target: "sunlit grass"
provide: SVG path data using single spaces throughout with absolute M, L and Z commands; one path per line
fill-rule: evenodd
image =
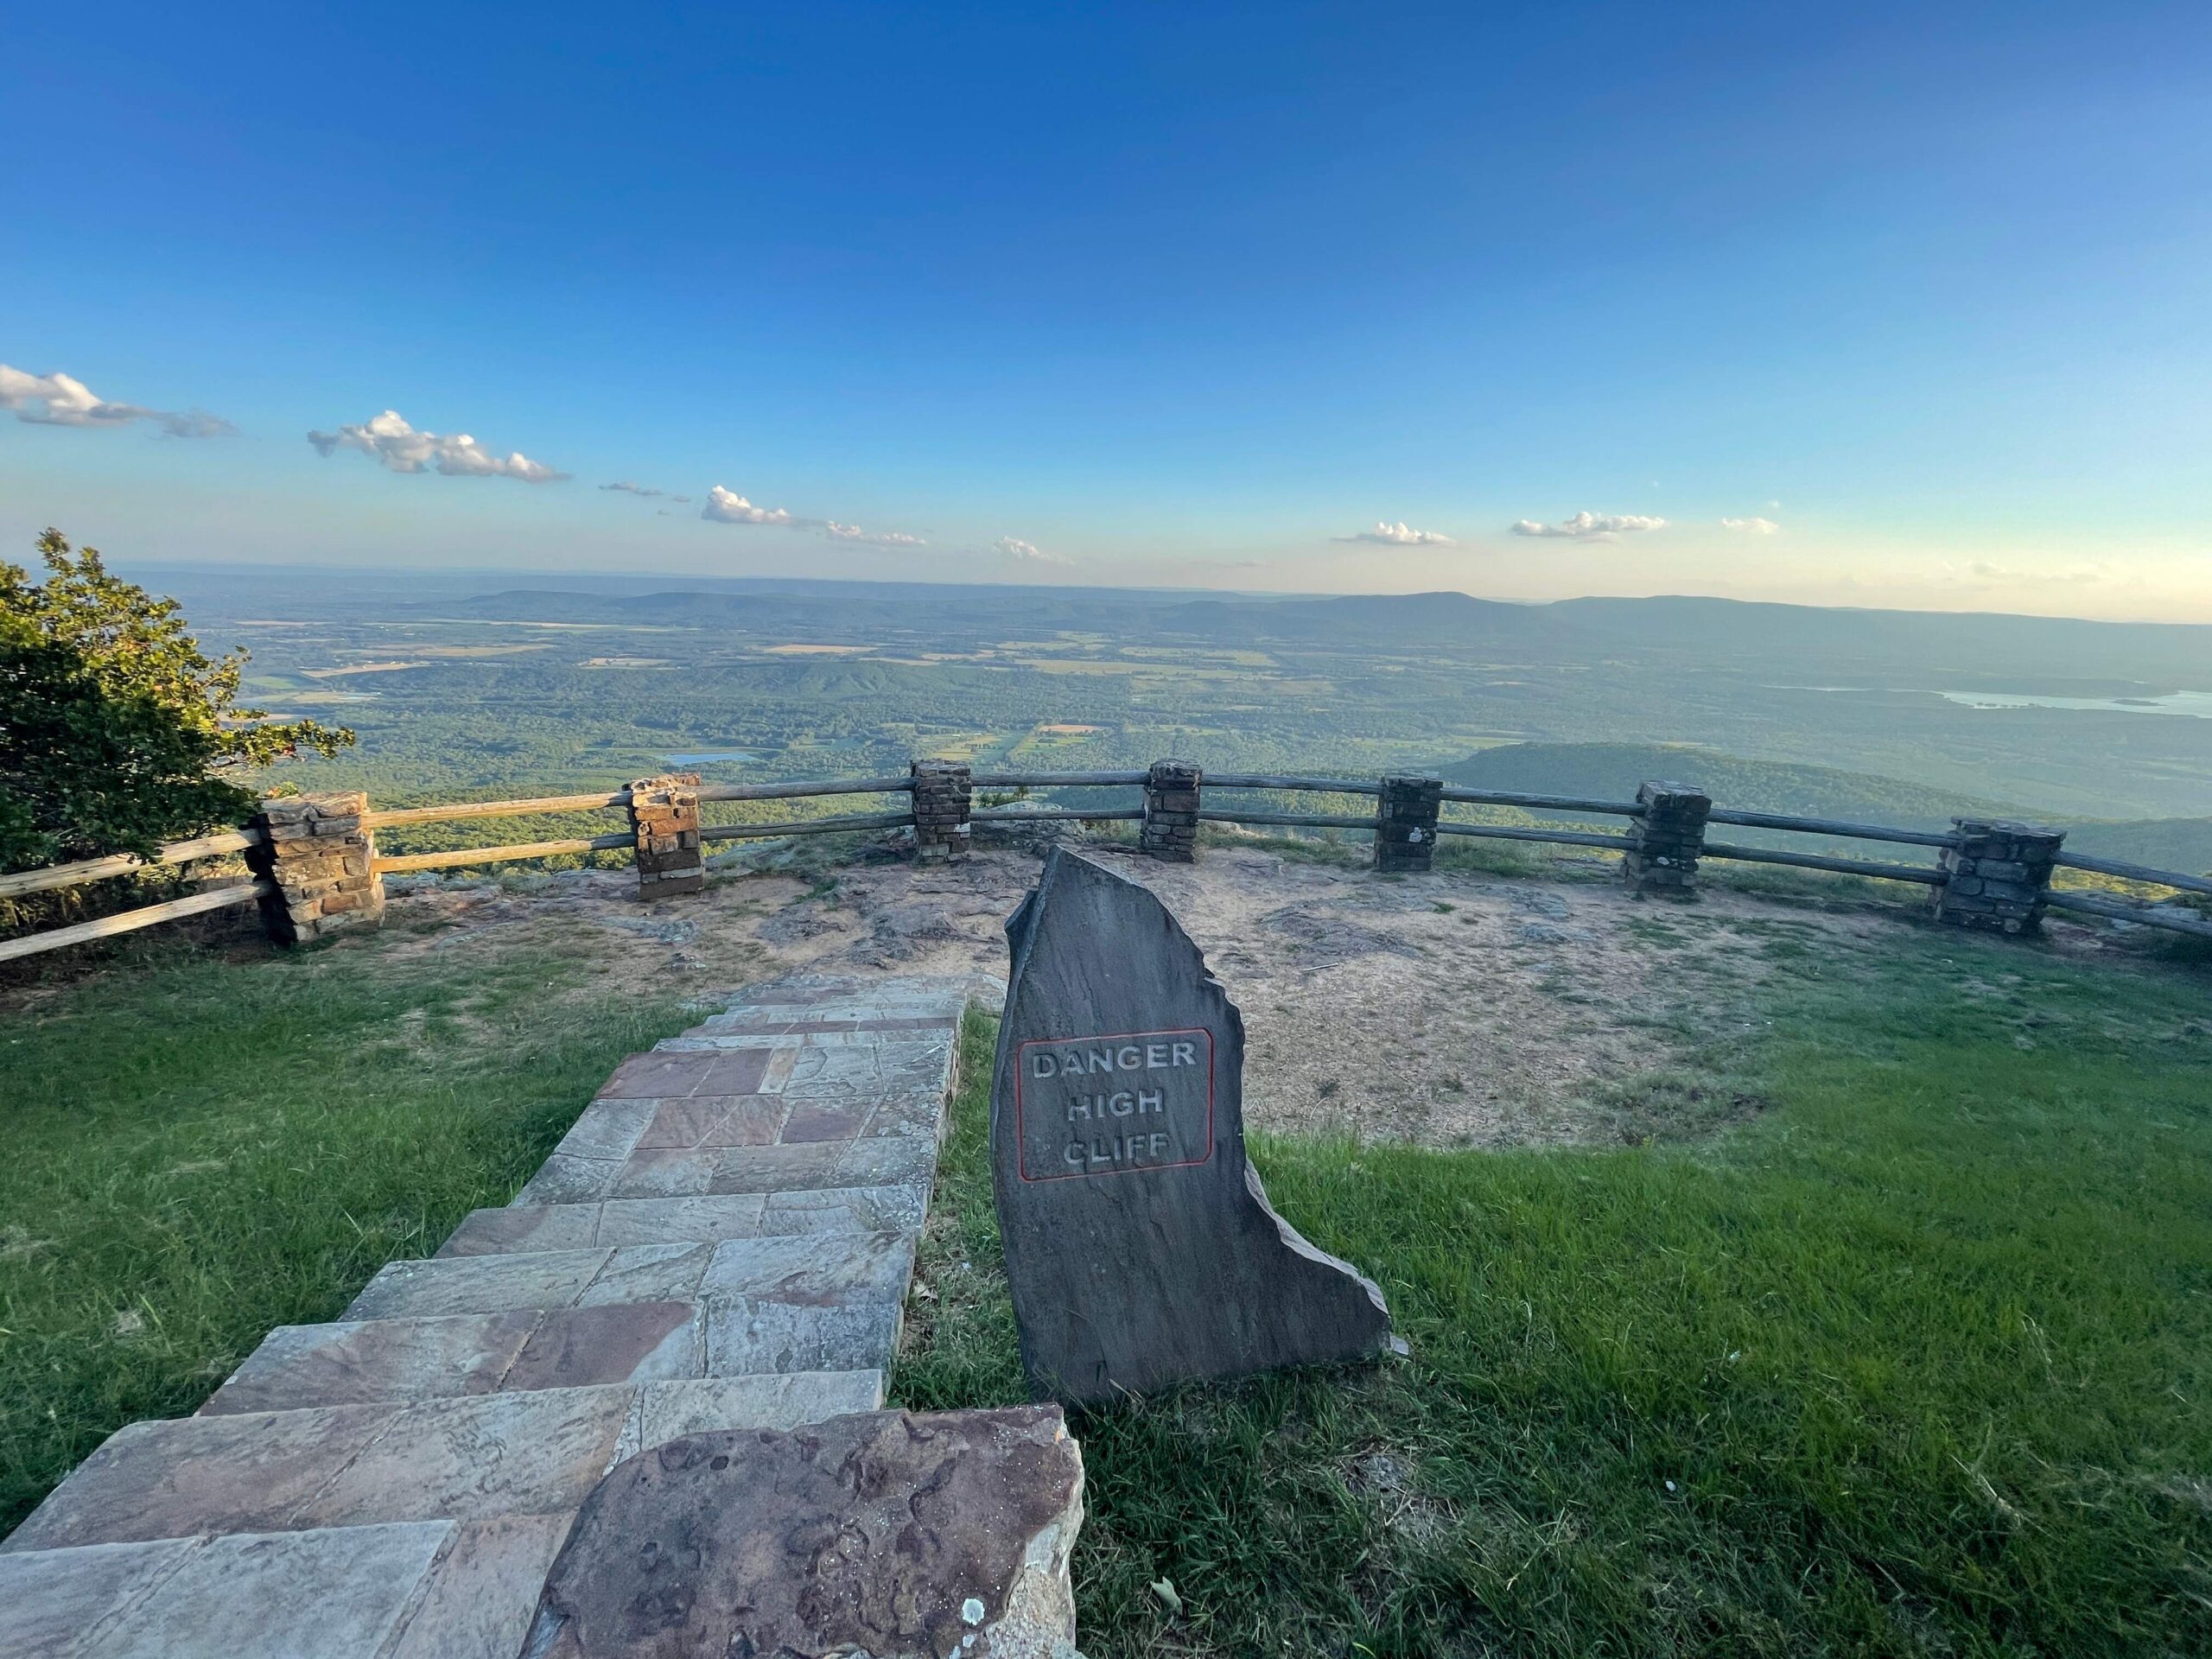
M 1685 1087 L 1751 1089 L 1769 1109 L 1713 1141 L 1636 1150 L 1461 1153 L 1270 1141 L 1255 1149 L 1277 1203 L 1312 1237 L 1379 1278 L 1414 1355 L 1406 1363 L 1267 1377 L 1075 1416 L 1089 1474 L 1089 1518 L 1075 1559 L 1085 1651 L 1111 1654 L 2177 1653 L 2202 1650 L 2212 1599 L 2212 1032 L 2203 977 L 2069 968 L 2026 950 L 1932 934 L 1902 937 L 1841 974 L 1762 999 L 1751 1037 L 1707 1055 L 1699 1075 L 1641 1080 L 1655 1095 Z M 970 1017 L 968 1079 L 921 1272 L 931 1290 L 893 1389 L 918 1407 L 1009 1402 L 1025 1397 L 992 1216 L 985 1146 L 990 1022 Z

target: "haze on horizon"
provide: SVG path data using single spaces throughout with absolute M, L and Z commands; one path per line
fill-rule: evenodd
M 1878 4 L 1824 11 L 1702 3 L 1671 8 L 1583 3 L 1497 17 L 1459 8 L 1202 6 L 1164 11 L 818 5 L 797 12 L 549 7 L 514 13 L 127 6 L 16 16 L 5 33 L 17 100 L 0 205 L 0 556 L 20 561 L 48 522 L 130 562 L 183 560 L 1329 592 L 1459 591 L 1503 599 L 1683 593 L 1824 604 L 2212 622 L 2211 384 L 2212 12 L 2191 4 Z

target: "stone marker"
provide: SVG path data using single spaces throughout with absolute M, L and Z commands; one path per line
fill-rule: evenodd
M 1311 1245 L 1274 1212 L 1245 1155 L 1241 1105 L 1243 1034 L 1241 1016 L 1187 935 L 1150 891 L 1080 855 L 1056 848 L 1038 885 L 1007 924 L 1013 963 L 995 1077 L 990 1136 L 996 1202 L 1027 1368 L 1039 1391 L 1076 1402 L 1103 1401 L 1180 1382 L 1399 1351 L 1379 1288 L 1352 1268 Z
M 687 1659 L 693 1656 L 810 1659 L 864 1654 L 876 1659 L 1077 1659 L 1068 1558 L 1082 1519 L 1082 1459 L 1056 1407 L 989 1411 L 856 1414 L 788 1431 L 726 1430 L 678 1438 L 616 1466 L 588 1499 L 548 1577 L 524 1654 L 532 1659 Z

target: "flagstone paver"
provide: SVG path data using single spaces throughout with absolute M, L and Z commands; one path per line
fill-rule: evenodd
M 327 1485 L 292 1516 L 301 1527 L 340 1527 L 385 1521 L 563 1512 L 575 1509 L 610 1463 L 634 1399 L 623 1388 L 579 1388 L 448 1399 L 403 1407 L 386 1429 L 340 1470 Z
M 779 1371 L 808 1372 L 889 1368 L 900 1328 L 900 1307 L 887 1304 L 836 1306 L 803 1306 L 747 1298 L 726 1298 L 709 1303 L 706 1335 L 708 1365 L 712 1374 Z
M 724 1429 L 785 1429 L 880 1407 L 942 1135 L 965 988 L 919 981 L 791 980 L 766 988 L 621 1065 L 511 1205 L 472 1212 L 433 1258 L 387 1264 L 332 1325 L 277 1327 L 192 1418 L 131 1424 L 97 1449 L 0 1548 L 0 1659 L 22 1655 L 221 1656 L 221 1659 L 513 1659 L 577 1507 L 613 1464 L 677 1438 Z
M 434 1563 L 393 1637 L 378 1651 L 378 1659 L 517 1659 L 516 1630 L 526 1626 L 550 1568 L 569 1530 L 572 1517 L 564 1515 L 515 1516 L 456 1524 L 442 1555 Z
M 213 1538 L 188 1556 L 172 1576 L 103 1633 L 96 1651 L 114 1659 L 232 1659 L 240 1653 L 373 1654 L 393 1630 L 435 1554 L 450 1535 L 449 1522 L 359 1527 L 269 1536 L 234 1535 Z
M 301 1407 L 355 1404 L 489 1392 L 498 1389 L 543 1318 L 531 1311 L 506 1313 L 400 1321 L 343 1322 L 316 1325 L 277 1327 L 200 1408 L 200 1415 L 222 1414 Z
M 0 1605 L 9 1609 L 5 1639 L 11 1652 L 63 1656 L 97 1651 L 87 1643 L 104 1626 L 111 1627 L 159 1587 L 202 1542 L 194 1538 L 139 1543 L 113 1543 L 41 1550 L 0 1557 Z
M 610 1248 L 395 1262 L 379 1271 L 346 1308 L 344 1317 L 354 1320 L 493 1313 L 510 1309 L 572 1306 L 615 1254 Z
M 387 1403 L 273 1413 L 235 1414 L 139 1422 L 111 1435 L 0 1547 L 3 1552 L 285 1529 L 295 1514 L 391 1425 L 397 1408 Z
M 898 1230 L 918 1234 L 926 1211 L 931 1189 L 925 1185 L 795 1189 L 767 1195 L 760 1225 L 760 1236 L 767 1236 L 804 1233 Z
M 548 1314 L 499 1382 L 505 1392 L 615 1382 L 683 1379 L 702 1375 L 701 1309 L 688 1301 L 667 1300 L 588 1306 Z
M 513 1201 L 518 1205 L 559 1205 L 588 1203 L 603 1198 L 622 1166 L 619 1160 L 589 1159 L 557 1153 L 550 1157 Z
M 707 1303 L 732 1296 L 806 1306 L 832 1306 L 878 1303 L 895 1305 L 904 1300 L 914 1260 L 914 1237 L 901 1231 L 791 1236 L 725 1243 L 716 1247 L 698 1288 Z
M 837 1370 L 800 1370 L 706 1376 L 694 1381 L 649 1384 L 639 1389 L 618 1450 L 618 1460 L 683 1434 L 702 1432 L 734 1421 L 798 1426 L 876 1408 L 882 1397 L 883 1374 L 880 1370 L 864 1368 Z

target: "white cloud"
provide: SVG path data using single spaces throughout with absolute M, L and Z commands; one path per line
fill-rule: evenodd
M 570 476 L 515 452 L 500 458 L 467 435 L 442 435 L 415 429 L 395 411 L 389 410 L 365 423 L 341 425 L 336 432 L 309 431 L 308 441 L 326 458 L 340 448 L 357 448 L 395 473 L 416 474 L 430 469 L 448 476 L 505 476 L 532 483 L 559 481 Z
M 704 519 L 721 523 L 791 526 L 796 522 L 787 510 L 757 508 L 744 497 L 716 484 L 711 489 L 701 516 Z
M 1454 539 L 1441 533 L 1413 528 L 1402 521 L 1397 523 L 1378 522 L 1373 529 L 1332 539 L 1344 543 L 1359 543 L 1390 545 L 1456 545 Z
M 603 484 L 598 486 L 601 491 L 626 493 L 642 498 L 664 499 L 676 505 L 691 505 L 696 498 L 683 494 L 671 494 L 659 488 L 642 486 L 627 480 Z M 660 516 L 668 516 L 664 509 Z
M 1975 561 L 1966 566 L 1965 575 L 1972 579 L 1967 585 L 1993 585 L 2005 587 L 2097 584 L 2108 580 L 2109 571 L 2102 563 L 2079 564 L 2060 569 L 2035 570 L 2002 565 L 1990 561 Z M 1946 563 L 1938 567 L 1942 575 L 1955 581 L 1961 579 L 1957 566 Z
M 730 524 L 767 525 L 797 530 L 817 531 L 832 539 L 879 546 L 918 547 L 927 544 L 922 537 L 899 532 L 868 532 L 859 526 L 830 519 L 795 516 L 784 508 L 767 509 L 756 506 L 745 497 L 718 485 L 713 486 L 701 516 L 710 521 Z M 689 498 L 676 497 L 680 502 Z
M 820 525 L 831 538 L 882 546 L 906 547 L 919 547 L 926 544 L 925 538 L 900 532 L 870 533 L 856 525 L 842 524 L 834 520 L 823 520 Z
M 1781 527 L 1777 521 L 1763 517 L 1735 518 L 1724 517 L 1719 522 L 1723 528 L 1747 534 L 1760 536 L 1770 536 L 1779 532 Z
M 137 421 L 152 422 L 172 437 L 207 437 L 229 435 L 236 430 L 229 422 L 200 410 L 179 413 L 101 399 L 77 378 L 59 372 L 41 377 L 0 363 L 0 410 L 12 410 L 20 423 L 84 428 L 118 427 Z
M 1586 511 L 1558 524 L 1548 524 L 1526 519 L 1515 522 L 1510 528 L 1512 534 L 1528 537 L 1572 539 L 1587 542 L 1614 542 L 1621 534 L 1654 531 L 1664 528 L 1668 521 L 1662 518 L 1639 515 L 1593 514 Z
M 1042 550 L 1033 543 L 1011 537 L 1002 537 L 995 543 L 993 550 L 1006 557 L 1020 562 L 1064 565 L 1072 564 L 1073 561 L 1067 556 Z

